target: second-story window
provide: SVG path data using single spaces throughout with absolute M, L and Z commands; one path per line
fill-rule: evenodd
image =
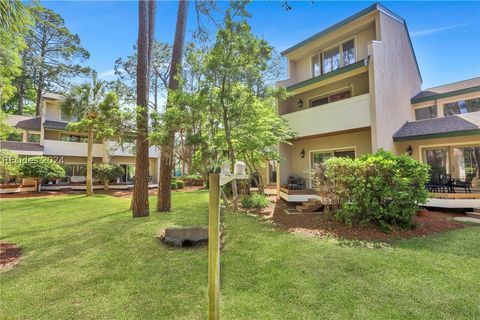
M 452 116 L 452 115 L 468 113 L 473 112 L 480 111 L 480 98 L 473 98 L 475 99 L 462 100 L 450 103 L 448 103 L 444 104 L 444 116 Z
M 437 118 L 437 108 L 434 104 L 434 106 L 430 106 L 426 107 L 418 108 L 415 109 L 415 119 L 418 120 L 423 120 L 428 119 Z
M 351 64 L 355 62 L 356 60 L 355 48 L 354 39 L 351 39 L 340 44 L 323 52 L 323 72 L 326 73 L 333 71 L 337 69 Z
M 323 63 L 324 73 L 327 73 L 337 69 L 340 67 L 340 55 L 339 46 L 324 52 L 323 55 Z
M 314 77 L 320 75 L 321 73 L 320 54 L 316 54 L 311 57 L 311 66 L 312 70 L 311 71 L 312 77 Z

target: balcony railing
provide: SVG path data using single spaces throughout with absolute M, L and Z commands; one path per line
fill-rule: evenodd
M 303 137 L 323 134 L 372 126 L 371 125 L 370 100 L 369 93 L 311 108 L 282 115 L 283 118 L 287 120 L 291 128 L 297 132 L 297 137 Z
M 87 154 L 87 143 L 79 142 L 75 142 L 55 140 L 50 140 L 44 139 L 44 154 L 47 155 L 70 156 L 81 156 L 85 157 Z M 93 157 L 103 157 L 104 153 L 104 149 L 103 144 L 93 143 Z

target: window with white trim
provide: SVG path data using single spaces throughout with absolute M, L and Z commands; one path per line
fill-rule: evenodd
M 356 61 L 356 56 L 354 39 L 350 39 L 332 48 L 325 50 L 322 55 L 323 57 L 323 73 L 327 73 L 335 70 L 342 67 L 348 66 Z

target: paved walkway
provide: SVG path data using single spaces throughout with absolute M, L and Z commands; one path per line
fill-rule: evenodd
M 459 222 L 467 222 L 476 224 L 480 225 L 480 219 L 473 218 L 469 217 L 456 217 L 452 219 Z

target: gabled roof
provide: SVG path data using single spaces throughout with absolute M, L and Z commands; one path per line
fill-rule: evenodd
M 469 93 L 476 92 L 480 92 L 480 77 L 470 79 L 452 83 L 427 89 L 421 92 L 411 99 L 411 103 L 416 103 L 449 97 Z
M 470 135 L 480 135 L 480 110 L 479 112 L 475 112 L 439 118 L 423 120 L 411 122 L 407 122 L 393 135 L 393 139 L 395 142 L 399 141 L 414 140 L 439 137 L 459 136 Z
M 41 131 L 41 118 L 39 117 L 34 117 L 18 115 L 8 115 L 7 120 L 7 121 L 10 125 L 20 129 Z
M 55 121 L 49 120 L 45 120 L 44 124 L 44 128 L 48 129 L 61 130 L 66 130 L 67 128 L 68 123 L 66 122 Z
M 374 4 L 364 9 L 341 21 L 319 32 L 304 40 L 281 52 L 281 55 L 284 56 L 309 43 L 346 25 L 368 14 L 377 10 L 393 18 L 404 25 L 405 30 L 409 43 L 411 51 L 413 55 L 418 73 L 421 79 L 421 75 L 417 59 L 415 54 L 406 22 L 403 18 L 393 12 L 379 3 L 374 3 Z

